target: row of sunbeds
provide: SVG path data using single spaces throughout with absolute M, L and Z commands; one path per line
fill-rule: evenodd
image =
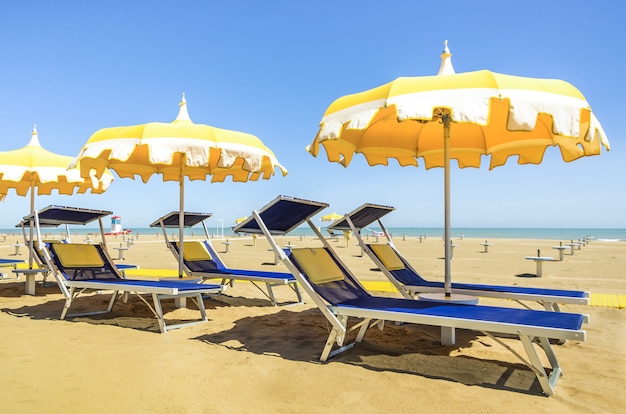
M 441 290 L 442 286 L 422 279 L 394 247 L 390 237 L 388 243 L 374 246 L 365 244 L 359 236 L 360 229 L 381 218 L 391 210 L 386 206 L 365 205 L 332 225 L 336 229 L 349 228 L 354 231 L 363 248 L 403 294 L 403 298 L 377 297 L 368 292 L 335 252 L 310 219 L 329 205 L 325 203 L 284 196 L 279 196 L 235 227 L 234 232 L 265 236 L 290 273 L 266 272 L 228 268 L 219 257 L 208 237 L 206 241 L 185 242 L 183 253 L 185 268 L 189 275 L 222 280 L 219 284 L 197 284 L 178 281 L 152 281 L 125 279 L 103 246 L 80 244 L 40 243 L 44 258 L 66 298 L 61 318 L 68 317 L 73 298 L 86 291 L 113 290 L 107 311 L 111 311 L 116 300 L 125 293 L 136 293 L 152 310 L 158 319 L 161 331 L 207 320 L 202 296 L 216 294 L 224 290 L 230 280 L 243 280 L 266 285 L 266 296 L 276 304 L 272 288 L 278 285 L 286 285 L 295 291 L 298 303 L 303 300 L 299 288 L 304 290 L 333 327 L 319 358 L 324 361 L 362 341 L 368 329 L 375 326 L 383 328 L 385 321 L 439 326 L 448 336 L 458 328 L 480 331 L 502 344 L 534 372 L 545 395 L 552 395 L 563 370 L 549 341 L 586 340 L 582 324 L 589 320 L 585 314 L 561 312 L 557 303 L 589 304 L 589 293 L 583 292 L 482 285 L 458 284 L 453 289 L 476 295 L 543 303 L 545 310 L 435 302 L 414 298 L 415 292 Z M 161 299 L 192 297 L 200 312 L 200 320 L 171 326 L 166 324 L 161 305 Z M 74 220 L 79 214 L 83 221 L 100 219 L 111 212 L 52 206 L 35 214 L 33 218 L 39 231 L 40 224 Z M 283 249 L 275 241 L 274 236 L 287 234 L 304 223 L 308 223 L 323 245 L 318 248 L 299 248 Z M 515 335 L 522 342 L 526 358 L 502 342 L 497 336 Z M 179 216 L 177 211 L 152 223 L 162 227 L 164 232 L 167 225 L 178 226 L 173 218 Z M 178 246 L 166 238 L 166 242 L 177 258 Z M 347 338 L 351 330 L 358 330 L 355 339 L 347 345 Z M 538 351 L 543 351 L 550 368 L 545 369 Z M 189 213 L 198 214 L 196 224 L 208 217 L 199 213 Z M 406 272 L 416 274 L 418 279 L 407 279 Z M 152 304 L 142 297 L 146 294 L 152 295 Z M 357 318 L 357 324 L 349 324 L 350 318 Z

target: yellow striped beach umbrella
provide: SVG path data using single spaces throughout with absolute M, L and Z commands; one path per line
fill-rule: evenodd
M 204 180 L 211 175 L 211 182 L 223 182 L 228 176 L 237 183 L 272 178 L 276 167 L 286 176 L 287 171 L 278 161 L 273 152 L 257 137 L 253 135 L 194 123 L 190 120 L 184 93 L 176 119 L 170 123 L 153 122 L 139 125 L 115 127 L 102 129 L 94 133 L 80 151 L 75 161 L 80 163 L 83 177 L 93 169 L 98 177 L 107 168 L 113 170 L 122 178 L 134 178 L 138 175 L 145 184 L 153 174 L 161 174 L 164 181 L 178 181 L 180 186 L 180 232 L 179 277 L 183 275 L 184 186 L 185 178 L 192 180 Z
M 348 167 L 355 153 L 363 154 L 370 165 L 388 165 L 389 159 L 395 159 L 402 166 L 417 166 L 420 158 L 426 169 L 444 166 L 445 220 L 445 275 L 446 297 L 450 297 L 451 284 L 450 269 L 451 251 L 449 209 L 449 159 L 456 159 L 459 167 L 480 167 L 483 155 L 490 159 L 490 169 L 503 165 L 510 156 L 516 156 L 519 164 L 540 164 L 547 146 L 558 146 L 564 161 L 569 162 L 585 156 L 600 154 L 602 145 L 609 151 L 609 142 L 599 122 L 581 92 L 569 83 L 554 79 L 541 79 L 512 76 L 484 70 L 456 74 L 451 63 L 451 55 L 446 40 L 439 72 L 436 76 L 403 77 L 373 89 L 339 98 L 328 107 L 321 121 L 319 131 L 313 142 L 307 148 L 312 155 L 317 156 L 321 146 L 325 149 L 329 161 Z
M 14 150 L 0 152 L 0 198 L 4 199 L 12 188 L 18 196 L 26 196 L 30 193 L 30 215 L 34 214 L 35 206 L 35 194 L 42 195 L 49 195 L 54 191 L 64 195 L 71 195 L 75 192 L 82 193 L 89 191 L 94 194 L 104 193 L 113 180 L 112 174 L 107 170 L 103 170 L 97 179 L 93 171 L 86 170 L 83 178 L 79 169 L 67 169 L 73 161 L 72 157 L 54 153 L 45 149 L 40 144 L 35 124 L 29 143 L 24 147 Z M 29 266 L 32 267 L 32 249 L 29 245 Z M 32 243 L 33 237 L 31 226 L 30 243 Z

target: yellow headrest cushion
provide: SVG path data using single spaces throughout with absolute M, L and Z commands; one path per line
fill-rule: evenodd
M 292 254 L 301 266 L 304 272 L 313 284 L 319 284 L 342 280 L 344 279 L 344 275 L 342 271 L 330 256 L 328 252 L 322 248 L 302 248 L 290 250 Z
M 372 251 L 376 254 L 384 266 L 389 270 L 401 270 L 405 268 L 405 265 L 395 251 L 387 244 L 371 244 L 370 247 Z
M 99 253 L 94 245 L 84 244 L 73 244 L 55 243 L 52 247 L 61 264 L 65 267 L 104 267 L 104 263 Z
M 188 241 L 184 243 L 184 247 L 183 256 L 185 261 L 191 261 L 212 260 L 211 256 L 203 242 L 199 241 Z

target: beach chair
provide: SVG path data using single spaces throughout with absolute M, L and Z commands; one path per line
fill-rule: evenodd
M 111 312 L 116 301 L 127 294 L 134 294 L 147 305 L 157 319 L 161 334 L 173 329 L 208 321 L 203 300 L 203 295 L 219 293 L 223 288 L 219 285 L 200 284 L 177 281 L 126 279 L 106 251 L 105 242 L 101 245 L 69 243 L 44 243 L 41 238 L 38 211 L 34 216 L 40 248 L 43 253 L 46 264 L 55 278 L 65 298 L 65 303 L 60 318 L 99 314 Z M 52 206 L 41 212 L 43 221 L 57 220 L 62 223 L 66 222 L 73 223 L 79 222 L 88 223 L 98 219 L 104 240 L 105 240 L 101 218 L 112 213 L 107 211 L 82 209 L 70 207 Z M 163 313 L 161 301 L 167 299 L 181 299 L 190 298 L 195 302 L 200 314 L 200 320 L 167 324 Z M 68 314 L 73 302 L 81 293 L 113 291 L 106 310 L 101 310 L 78 314 Z M 142 296 L 144 295 L 152 296 L 152 305 Z
M 586 332 L 581 328 L 586 316 L 581 314 L 475 305 L 455 304 L 400 298 L 377 297 L 370 295 L 337 256 L 311 220 L 311 206 L 317 206 L 318 212 L 328 204 L 280 196 L 233 229 L 249 233 L 261 231 L 266 236 L 281 259 L 329 322 L 332 328 L 320 357 L 322 361 L 353 347 L 357 343 L 362 341 L 368 329 L 375 326 L 382 329 L 385 321 L 421 324 L 455 329 L 459 328 L 480 331 L 504 347 L 534 372 L 545 395 L 553 395 L 557 383 L 563 372 L 549 339 L 585 341 Z M 276 229 L 272 225 L 286 220 L 307 222 L 323 244 L 320 248 L 295 248 L 288 250 L 281 249 L 272 237 Z M 526 357 L 496 336 L 501 334 L 517 336 L 522 344 Z M 356 338 L 352 343 L 344 345 L 348 332 L 358 330 Z M 550 366 L 550 371 L 545 369 L 537 350 L 543 351 Z M 349 318 L 356 318 L 361 321 L 349 328 Z
M 274 292 L 274 287 L 283 286 L 291 288 L 297 297 L 297 301 L 285 303 L 290 304 L 303 303 L 302 296 L 296 280 L 291 273 L 262 271 L 243 269 L 235 269 L 227 267 L 212 244 L 205 222 L 212 214 L 204 213 L 184 212 L 184 227 L 189 228 L 201 223 L 206 236 L 205 240 L 184 241 L 183 260 L 186 274 L 193 277 L 201 277 L 206 280 L 221 279 L 221 285 L 233 285 L 233 281 L 247 281 L 257 288 L 262 294 L 270 300 L 273 305 L 278 305 Z M 167 245 L 176 259 L 179 260 L 179 250 L 178 243 L 168 239 L 166 228 L 179 228 L 179 211 L 172 211 L 149 225 L 153 227 L 161 227 Z M 264 290 L 261 285 L 265 286 Z
M 15 267 L 16 269 L 18 264 L 24 263 L 24 260 L 18 259 L 0 259 L 0 267 L 11 267 L 15 269 Z
M 29 249 L 29 253 L 33 263 L 29 263 L 29 267 L 35 271 L 29 271 L 23 268 L 20 272 L 25 274 L 26 280 L 26 293 L 35 295 L 35 278 L 38 274 L 42 275 L 41 286 L 45 287 L 47 279 L 51 275 L 36 237 L 32 246 L 33 251 L 30 252 L 31 245 L 28 230 L 32 224 L 34 229 L 36 225 L 34 220 L 34 216 L 27 216 L 14 226 L 22 229 L 24 243 Z M 60 223 L 56 217 L 49 217 L 56 214 L 55 210 L 65 207 L 52 205 L 45 208 L 39 211 L 39 228 L 57 228 L 63 224 L 65 228 L 65 237 L 61 239 L 47 238 L 41 239 L 44 245 L 52 243 L 67 243 L 71 242 L 71 236 L 69 224 L 87 224 L 79 221 Z M 125 270 L 138 268 L 138 265 L 128 264 L 118 265 L 118 269 L 124 274 Z
M 333 230 L 352 230 L 363 250 L 404 297 L 412 298 L 421 293 L 439 293 L 444 292 L 444 283 L 425 280 L 397 250 L 387 230 L 382 222 L 382 217 L 394 210 L 394 207 L 366 203 L 333 223 L 328 227 Z M 452 282 L 452 293 L 513 300 L 525 307 L 531 309 L 525 302 L 531 301 L 539 303 L 546 310 L 560 312 L 559 304 L 590 305 L 590 292 L 582 291 L 557 289 L 460 283 Z M 386 243 L 366 243 L 360 231 L 375 222 L 378 222 L 387 241 Z
M 17 265 L 20 264 L 24 263 L 24 260 L 16 259 L 0 259 L 0 267 L 8 267 L 10 268 L 17 269 Z M 5 278 L 6 276 L 5 272 L 0 271 L 0 279 Z

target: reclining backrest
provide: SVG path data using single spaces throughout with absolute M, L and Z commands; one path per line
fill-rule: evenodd
M 57 256 L 63 267 L 73 267 L 71 268 L 80 267 L 104 267 L 104 261 L 96 249 L 95 246 L 86 244 L 63 244 L 58 246 L 54 247 Z
M 121 278 L 106 257 L 99 246 L 88 244 L 62 243 L 54 243 L 47 245 L 51 253 L 51 258 L 58 269 L 70 280 L 97 279 L 119 279 Z
M 203 243 L 198 241 L 184 241 L 184 260 L 189 261 L 212 260 L 212 257 L 208 251 Z
M 388 244 L 369 244 L 368 246 L 372 252 L 390 272 L 396 280 L 405 285 L 413 285 L 426 282 L 414 269 L 407 265 L 404 259 L 400 257 L 393 247 Z
M 35 255 L 33 256 L 35 260 L 39 266 L 46 266 L 46 261 L 41 247 L 40 249 L 40 243 L 35 238 L 33 248 Z M 50 239 L 42 239 L 42 243 L 44 246 L 48 246 L 53 243 L 66 243 L 66 240 Z M 27 245 L 29 242 L 27 240 Z
M 219 270 L 225 267 L 219 260 L 216 255 L 210 253 L 207 243 L 203 241 L 184 241 L 183 259 L 188 269 L 193 272 L 198 272 Z M 177 251 L 180 251 L 178 242 L 172 242 Z
M 372 244 L 368 246 L 375 254 L 386 268 L 390 270 L 400 270 L 405 268 L 405 264 L 392 248 L 387 244 Z
M 340 264 L 326 248 L 293 248 L 287 253 L 291 260 L 301 273 L 310 283 L 313 289 L 325 300 L 331 304 L 339 304 L 348 301 L 370 296 L 350 275 Z

